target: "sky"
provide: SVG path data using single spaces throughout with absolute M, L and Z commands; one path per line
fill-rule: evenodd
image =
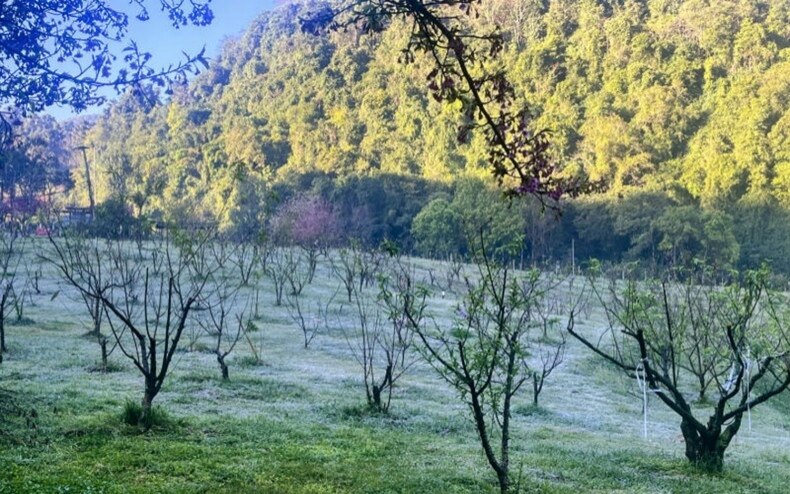
M 165 67 L 176 64 L 184 58 L 183 52 L 195 55 L 205 46 L 207 57 L 212 58 L 218 55 L 223 39 L 241 34 L 253 20 L 265 11 L 271 10 L 284 2 L 280 0 L 211 0 L 211 7 L 214 14 L 214 21 L 208 26 L 202 27 L 188 26 L 177 29 L 173 28 L 165 14 L 159 11 L 158 0 L 148 0 L 150 20 L 143 22 L 136 20 L 133 15 L 139 10 L 130 4 L 129 0 L 108 0 L 108 4 L 115 9 L 126 12 L 130 16 L 129 36 L 127 40 L 118 44 L 116 53 L 120 54 L 123 48 L 128 45 L 128 40 L 134 40 L 142 50 L 152 53 L 151 67 Z M 68 108 L 53 107 L 47 112 L 59 119 L 69 118 L 75 114 Z M 100 113 L 102 108 L 93 108 L 81 114 Z M 115 91 L 110 88 L 108 95 L 115 97 Z

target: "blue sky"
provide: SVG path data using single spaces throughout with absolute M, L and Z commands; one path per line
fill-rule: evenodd
M 284 2 L 280 0 L 212 0 L 211 5 L 215 17 L 211 25 L 203 27 L 188 26 L 177 29 L 173 28 L 165 14 L 159 11 L 158 0 L 151 0 L 147 2 L 151 19 L 145 22 L 137 21 L 133 16 L 138 10 L 126 0 L 107 0 L 113 8 L 126 12 L 130 17 L 129 38 L 136 41 L 141 50 L 150 52 L 153 56 L 151 66 L 156 67 L 165 67 L 183 60 L 183 52 L 197 54 L 205 45 L 207 57 L 212 58 L 218 53 L 224 39 L 242 33 L 246 28 L 260 13 L 274 8 Z M 74 115 L 69 109 L 54 107 L 47 112 L 60 119 Z M 127 44 L 128 40 L 116 46 L 118 55 Z M 98 113 L 102 110 L 94 108 L 82 114 Z M 114 98 L 115 92 L 111 90 L 110 93 Z

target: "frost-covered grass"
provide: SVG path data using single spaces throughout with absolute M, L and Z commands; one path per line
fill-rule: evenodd
M 91 326 L 83 305 L 67 287 L 60 285 L 53 269 L 46 266 L 40 292 L 25 312 L 32 323 L 8 326 L 9 351 L 0 367 L 0 388 L 12 391 L 21 410 L 36 409 L 35 417 L 10 417 L 0 422 L 0 493 L 105 492 L 423 493 L 496 493 L 496 482 L 483 457 L 464 406 L 426 364 L 417 364 L 399 383 L 389 415 L 371 414 L 366 408 L 360 373 L 344 335 L 353 331 L 353 316 L 342 291 L 336 295 L 330 329 L 320 334 L 307 350 L 285 307 L 276 307 L 269 280 L 263 279 L 262 318 L 256 322 L 263 338 L 262 365 L 255 365 L 244 341 L 229 358 L 231 381 L 223 382 L 214 356 L 206 351 L 211 339 L 202 337 L 194 352 L 179 352 L 171 375 L 155 403 L 163 410 L 160 425 L 145 433 L 123 422 L 124 407 L 142 398 L 141 376 L 117 350 L 111 358 L 116 371 L 104 374 L 92 371 L 100 355 L 96 341 L 83 336 Z M 720 475 L 699 474 L 686 464 L 677 418 L 655 399 L 649 405 L 649 438 L 642 438 L 642 409 L 637 387 L 570 340 L 566 361 L 549 379 L 536 410 L 526 389 L 515 406 L 512 462 L 527 492 L 786 492 L 790 481 L 790 399 L 785 397 L 753 411 L 751 433 L 745 424 L 725 458 L 725 472 Z M 339 288 L 325 260 L 303 295 L 310 310 L 314 300 L 326 301 Z M 457 300 L 452 292 L 435 289 L 429 305 L 440 322 L 447 319 Z M 590 333 L 601 327 L 601 314 L 593 309 L 580 323 Z M 418 277 L 428 279 L 427 268 L 442 273 L 442 264 L 418 259 Z

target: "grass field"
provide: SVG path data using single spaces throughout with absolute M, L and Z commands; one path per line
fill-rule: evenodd
M 7 327 L 9 351 L 0 367 L 0 387 L 11 392 L 22 410 L 36 409 L 35 417 L 8 417 L 0 423 L 0 493 L 253 492 L 280 493 L 496 493 L 496 479 L 484 460 L 465 406 L 426 364 L 417 364 L 399 383 L 389 415 L 373 414 L 366 409 L 360 371 L 340 327 L 329 327 L 304 350 L 301 332 L 292 322 L 285 307 L 276 307 L 269 280 L 263 279 L 262 317 L 257 323 L 263 343 L 263 364 L 255 365 L 244 342 L 229 358 L 231 381 L 223 382 L 206 338 L 176 356 L 174 368 L 156 402 L 166 415 L 161 425 L 145 433 L 121 420 L 125 404 L 142 397 L 142 378 L 117 350 L 111 358 L 115 372 L 93 372 L 100 353 L 95 340 L 84 337 L 91 325 L 81 301 L 66 287 L 60 285 L 52 267 L 45 267 L 40 294 L 32 296 L 24 323 Z M 655 399 L 649 405 L 649 438 L 642 438 L 642 407 L 637 385 L 596 360 L 575 341 L 570 341 L 565 363 L 549 378 L 538 409 L 532 407 L 528 389 L 521 396 L 514 415 L 513 464 L 525 492 L 691 492 L 695 493 L 788 492 L 790 484 L 790 400 L 786 395 L 753 411 L 751 432 L 745 425 L 726 455 L 724 474 L 701 474 L 686 464 L 677 418 Z M 312 284 L 304 288 L 303 301 L 327 301 L 340 285 L 323 259 Z M 437 290 L 428 305 L 435 314 L 446 316 L 455 306 L 454 294 Z M 594 309 L 581 323 L 585 332 L 601 328 L 601 314 Z M 426 277 L 426 268 L 442 271 L 441 263 L 417 261 Z M 342 292 L 333 303 L 340 311 Z M 339 325 L 352 325 L 348 317 Z

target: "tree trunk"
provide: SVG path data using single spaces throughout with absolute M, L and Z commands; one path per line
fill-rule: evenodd
M 697 468 L 711 472 L 721 472 L 723 468 L 723 459 L 726 449 L 739 428 L 741 421 L 741 416 L 737 416 L 723 432 L 720 426 L 710 425 L 704 435 L 684 419 L 681 423 L 681 429 L 685 442 L 687 459 Z
M 101 304 L 100 306 L 101 302 L 97 297 L 94 302 L 93 311 L 94 332 L 96 336 L 101 336 L 102 309 Z
M 382 411 L 381 400 L 381 390 L 378 385 L 374 384 L 372 388 L 372 404 L 377 411 Z
M 108 364 L 108 359 L 107 344 L 108 342 L 106 337 L 100 336 L 99 342 L 101 349 L 101 358 L 102 372 L 105 373 L 107 372 Z
M 473 414 L 478 435 L 488 463 L 495 472 L 497 476 L 501 494 L 505 494 L 509 493 L 510 486 L 508 468 L 507 464 L 497 460 L 492 448 L 487 432 L 485 414 L 479 400 L 479 395 L 475 394 L 475 390 L 471 390 L 470 404 Z M 503 413 L 509 413 L 509 409 L 508 411 Z
M 500 490 L 500 494 L 508 494 L 510 491 L 510 485 L 509 476 L 506 471 L 498 471 L 497 473 Z
M 156 395 L 156 391 L 152 383 L 146 382 L 146 386 L 143 398 L 141 404 L 142 408 L 139 423 L 147 430 L 151 428 L 150 417 L 151 419 L 152 402 Z
M 317 254 L 312 251 L 308 253 L 308 261 L 309 267 L 307 284 L 312 284 L 314 277 L 317 265 Z
M 229 380 L 229 370 L 227 365 L 224 360 L 224 358 L 218 351 L 217 356 L 217 360 L 221 370 L 222 378 L 222 379 L 226 381 Z
M 5 318 L 0 313 L 0 352 L 4 353 L 7 352 L 7 349 L 5 337 Z

